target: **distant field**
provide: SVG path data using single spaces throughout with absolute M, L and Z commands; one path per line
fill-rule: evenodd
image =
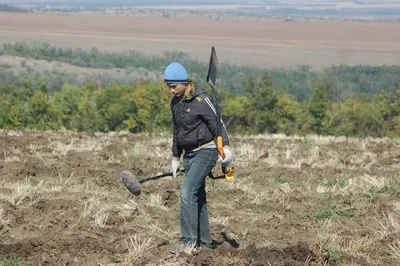
M 257 5 L 161 5 L 157 6 L 153 5 L 154 6 L 139 6 L 135 8 L 142 9 L 181 9 L 200 10 L 198 9 L 205 10 L 229 10 L 241 8 L 254 8 L 259 6 Z
M 391 65 L 400 63 L 400 23 L 372 23 L 333 21 L 294 21 L 266 20 L 224 20 L 218 21 L 197 19 L 163 19 L 114 16 L 109 16 L 50 14 L 34 14 L 0 13 L 0 42 L 4 43 L 21 41 L 28 42 L 44 42 L 62 47 L 83 48 L 90 48 L 95 46 L 102 50 L 111 51 L 135 50 L 152 54 L 159 54 L 165 51 L 179 51 L 186 52 L 196 58 L 207 60 L 212 44 L 216 47 L 221 61 L 265 67 L 293 67 L 297 65 L 309 65 L 315 68 L 341 64 L 354 65 L 362 64 L 373 65 Z
M 400 6 L 400 2 L 396 1 L 398 2 L 381 1 L 385 3 L 377 3 L 378 1 L 376 3 L 360 4 L 356 4 L 352 2 L 337 2 L 335 3 L 338 8 L 399 8 Z
M 161 5 L 157 6 L 153 5 L 136 7 L 138 8 L 147 9 L 151 8 L 154 9 L 190 9 L 213 10 L 230 10 L 242 8 L 260 8 L 260 7 L 269 9 L 270 8 L 290 8 L 305 9 L 326 8 L 326 7 L 343 9 L 344 8 L 354 8 L 358 9 L 375 8 L 381 9 L 382 8 L 400 8 L 400 2 L 390 2 L 382 1 L 385 3 L 379 3 L 357 4 L 351 1 L 347 2 L 315 2 L 311 3 L 308 1 L 304 1 L 304 2 L 284 4 L 262 4 L 254 5 L 256 4 L 228 5 L 177 5 Z

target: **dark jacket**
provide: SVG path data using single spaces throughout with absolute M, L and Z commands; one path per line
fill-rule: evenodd
M 173 117 L 174 128 L 173 137 L 173 143 L 172 150 L 173 156 L 178 157 L 182 154 L 183 150 L 187 153 L 208 143 L 215 141 L 216 145 L 217 129 L 217 119 L 216 110 L 212 103 L 210 98 L 204 90 L 194 85 L 189 95 L 178 98 L 179 97 L 173 97 L 171 101 L 171 109 Z M 221 119 L 222 129 L 221 131 L 224 142 L 224 146 L 229 146 L 229 139 L 224 125 Z

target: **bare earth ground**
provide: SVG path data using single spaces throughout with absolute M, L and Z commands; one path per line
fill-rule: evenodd
M 21 41 L 29 42 L 44 42 L 61 47 L 88 48 L 95 46 L 102 50 L 111 51 L 124 51 L 132 49 L 151 54 L 160 54 L 165 51 L 173 51 L 188 52 L 191 56 L 208 61 L 210 47 L 214 44 L 222 61 L 266 67 L 293 67 L 299 65 L 309 65 L 316 68 L 342 64 L 355 65 L 359 64 L 378 65 L 391 65 L 400 63 L 400 23 L 373 23 L 330 21 L 294 21 L 288 22 L 277 20 L 225 20 L 215 21 L 197 18 L 177 19 L 138 18 L 115 16 L 95 16 L 88 15 L 0 13 L 0 34 L 2 43 Z
M 249 137 L 232 137 L 232 147 L 238 169 L 234 183 L 221 179 L 207 181 L 209 212 L 213 236 L 219 246 L 212 251 L 187 250 L 178 256 L 168 254 L 169 245 L 179 240 L 179 189 L 184 177 L 162 179 L 142 184 L 142 195 L 135 197 L 124 188 L 118 175 L 121 171 L 127 169 L 143 178 L 165 171 L 169 168 L 171 139 L 170 135 L 138 135 L 127 133 L 85 133 L 12 131 L 0 130 L 0 261 L 17 257 L 22 262 L 26 259 L 32 265 L 276 265 L 400 265 L 400 182 L 399 178 L 400 160 L 400 140 L 380 139 L 360 139 L 324 137 L 288 137 L 281 135 Z

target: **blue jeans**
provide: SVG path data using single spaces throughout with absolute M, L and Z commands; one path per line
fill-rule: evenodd
M 180 203 L 180 224 L 182 236 L 181 242 L 187 244 L 205 245 L 211 248 L 212 239 L 210 229 L 205 188 L 205 182 L 206 178 L 212 169 L 216 164 L 218 158 L 217 149 L 204 148 L 198 151 L 184 155 L 183 163 L 186 174 L 186 178 L 181 188 Z

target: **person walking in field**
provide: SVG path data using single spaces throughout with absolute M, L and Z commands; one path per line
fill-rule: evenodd
M 217 127 L 217 118 L 216 111 L 207 93 L 192 81 L 188 79 L 188 74 L 184 66 L 177 62 L 173 62 L 166 67 L 164 74 L 164 80 L 173 95 L 171 102 L 171 110 L 173 118 L 173 136 L 171 172 L 175 178 L 180 167 L 182 153 L 183 155 L 183 166 L 185 171 L 186 177 L 181 187 L 180 196 L 180 228 L 182 236 L 179 243 L 171 247 L 170 252 L 176 254 L 188 247 L 195 246 L 200 247 L 213 248 L 209 222 L 205 186 L 205 180 L 208 175 L 215 166 L 219 158 L 221 165 L 227 167 L 232 164 L 233 158 L 229 146 L 230 144 L 228 135 L 224 125 L 222 128 L 222 135 L 224 142 L 224 148 L 226 156 L 223 160 L 218 155 L 216 143 L 216 138 L 218 134 Z

